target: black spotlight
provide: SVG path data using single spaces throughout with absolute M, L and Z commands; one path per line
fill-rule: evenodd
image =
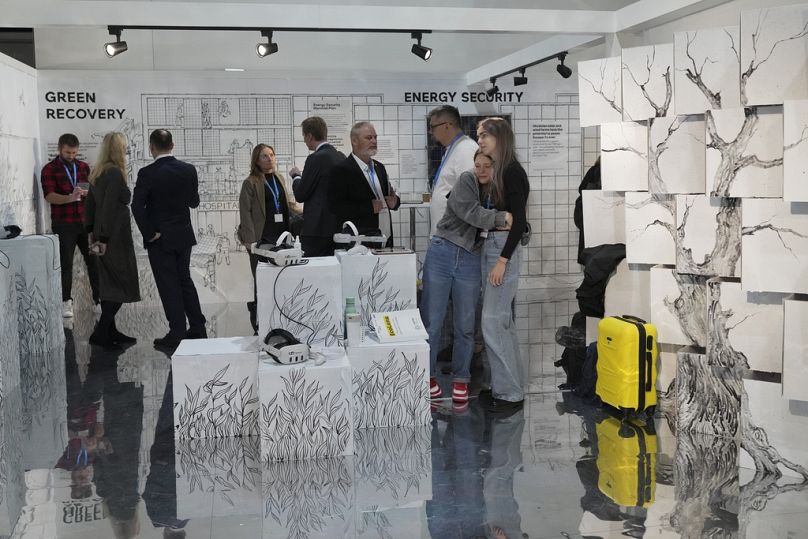
M 525 85 L 528 83 L 528 79 L 525 75 L 525 69 L 520 69 L 519 71 L 520 75 L 518 76 L 514 76 L 514 78 L 513 82 L 514 86 L 520 86 Z
M 261 32 L 262 37 L 267 37 L 267 43 L 258 43 L 256 46 L 256 52 L 259 57 L 265 57 L 278 52 L 278 47 L 277 43 L 273 43 L 272 40 L 273 32 L 265 30 Z
M 415 55 L 421 58 L 425 61 L 427 61 L 431 58 L 432 54 L 432 49 L 421 45 L 422 36 L 422 32 L 412 32 L 410 37 L 418 42 L 412 45 L 411 52 Z
M 557 72 L 565 79 L 570 77 L 572 73 L 572 69 L 564 65 L 564 61 L 567 54 L 562 54 L 558 56 L 560 62 L 557 68 Z
M 492 85 L 492 87 L 486 90 L 486 93 L 488 97 L 494 97 L 495 94 L 499 92 L 499 88 L 496 84 L 496 78 L 491 78 L 490 81 Z
M 122 28 L 109 27 L 109 31 L 110 35 L 114 35 L 116 38 L 116 42 L 109 42 L 104 44 L 104 50 L 108 57 L 113 57 L 128 50 L 128 44 L 120 39 L 122 31 Z

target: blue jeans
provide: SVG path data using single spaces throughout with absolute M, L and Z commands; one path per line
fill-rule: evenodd
M 437 357 L 440 346 L 442 329 L 450 294 L 452 298 L 454 336 L 452 358 L 453 382 L 469 382 L 470 376 L 469 369 L 474 347 L 475 313 L 480 291 L 481 262 L 479 254 L 473 254 L 445 239 L 433 235 L 428 248 L 423 268 L 423 290 L 420 309 L 422 319 L 427 330 L 430 347 L 430 377 L 437 376 Z
M 519 270 L 522 246 L 517 245 L 507 265 L 502 284 L 496 288 L 488 282 L 488 274 L 496 263 L 505 244 L 508 231 L 490 232 L 483 246 L 482 261 L 482 274 L 483 302 L 481 323 L 491 375 L 492 397 L 514 402 L 524 400 L 524 367 L 521 357 L 514 311 L 515 298 L 518 287 Z

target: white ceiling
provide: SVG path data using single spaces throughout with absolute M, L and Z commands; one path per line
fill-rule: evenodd
M 469 83 L 487 80 L 490 76 L 564 50 L 578 50 L 601 43 L 605 35 L 653 24 L 721 4 L 728 0 L 332 0 L 300 0 L 294 4 L 282 0 L 4 0 L 0 27 L 34 27 L 38 69 L 218 70 L 233 67 L 285 76 L 340 76 L 374 78 L 444 78 L 465 77 Z M 280 53 L 261 59 L 255 53 L 255 44 L 262 40 L 258 31 L 163 30 L 125 30 L 122 38 L 129 44 L 129 51 L 109 60 L 102 51 L 103 43 L 111 40 L 106 25 L 185 26 L 243 28 L 335 28 L 357 32 L 294 32 L 274 30 Z M 409 52 L 413 42 L 406 30 L 427 29 L 434 33 L 424 35 L 423 44 L 434 49 L 432 60 L 424 62 Z M 396 34 L 363 33 L 367 28 L 404 30 Z

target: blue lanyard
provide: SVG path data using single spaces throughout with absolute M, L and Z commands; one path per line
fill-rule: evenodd
M 442 158 L 434 177 L 433 182 L 433 192 L 439 181 L 440 174 L 444 165 L 455 145 L 459 140 L 465 136 L 464 133 L 461 132 L 453 139 L 447 149 Z
M 486 199 L 485 206 L 486 209 L 490 209 L 494 206 L 492 206 L 490 194 L 488 194 Z
M 369 172 L 369 176 L 371 181 L 371 186 L 374 193 L 378 199 L 382 199 L 383 195 L 381 192 L 381 186 L 377 178 L 373 165 L 373 161 L 370 160 L 368 168 Z
M 279 185 L 278 187 L 277 180 L 274 175 L 272 176 L 273 182 L 273 186 L 270 186 L 269 182 L 265 178 L 265 184 L 267 188 L 273 196 L 275 208 L 275 213 L 277 214 L 281 213 L 280 206 Z
M 73 174 L 71 178 L 71 176 L 67 164 L 62 161 L 67 177 L 70 182 L 72 187 L 75 189 L 77 185 L 77 167 L 75 161 L 72 163 L 73 167 Z

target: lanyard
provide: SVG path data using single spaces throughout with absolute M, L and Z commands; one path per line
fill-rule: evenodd
M 85 448 L 81 448 L 78 453 L 76 459 L 76 465 L 81 465 L 82 456 L 83 458 L 83 464 L 86 465 L 88 464 L 88 453 L 86 449 Z
M 371 185 L 373 191 L 377 198 L 378 199 L 383 199 L 380 183 L 379 183 L 373 166 L 373 162 L 371 159 L 368 168 Z
M 72 163 L 73 167 L 73 173 L 72 178 L 68 168 L 67 164 L 62 161 L 67 177 L 70 182 L 72 187 L 75 189 L 77 185 L 77 167 L 75 161 Z
M 440 174 L 445 163 L 454 147 L 459 140 L 464 137 L 464 133 L 461 132 L 453 139 L 448 147 L 442 158 L 434 177 L 433 182 L 433 192 L 439 181 Z
M 267 188 L 273 196 L 275 208 L 275 213 L 277 214 L 281 213 L 280 204 L 280 197 L 279 188 L 276 177 L 273 174 L 272 178 L 273 180 L 273 184 L 271 187 L 269 183 L 265 178 L 265 184 Z
M 488 194 L 486 199 L 485 206 L 486 209 L 491 209 L 492 207 L 491 198 L 490 194 Z

